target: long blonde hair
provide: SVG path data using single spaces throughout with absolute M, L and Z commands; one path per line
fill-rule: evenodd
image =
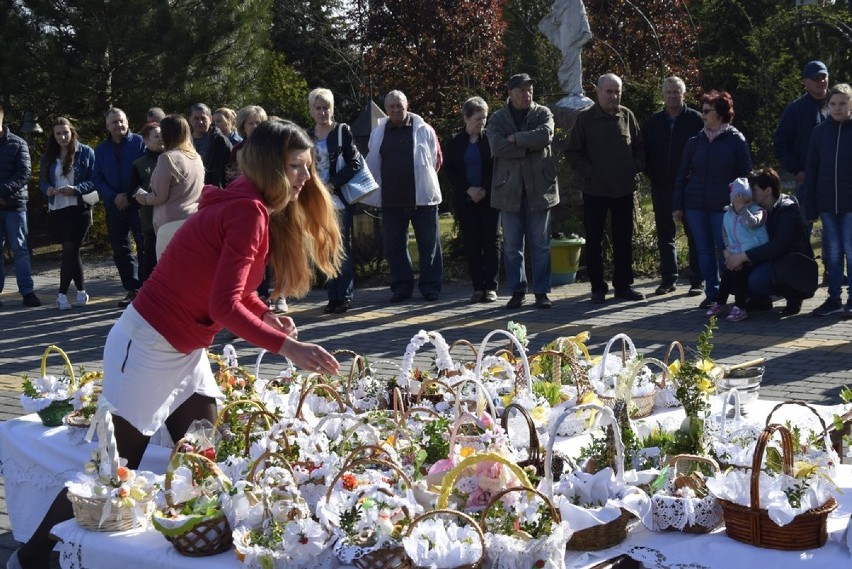
M 191 130 L 188 121 L 181 115 L 177 114 L 173 114 L 163 118 L 160 124 L 162 139 L 164 147 L 164 152 L 173 150 L 177 150 L 181 152 L 190 159 L 194 160 L 198 155 L 192 142 L 191 135 Z
M 265 203 L 270 209 L 269 234 L 270 258 L 275 274 L 274 295 L 303 296 L 309 291 L 314 274 L 313 267 L 317 267 L 327 278 L 334 278 L 338 275 L 342 254 L 342 240 L 336 214 L 330 196 L 319 181 L 314 162 L 310 164 L 310 178 L 305 184 L 297 200 L 292 200 L 292 190 L 284 168 L 288 154 L 293 151 L 311 150 L 313 145 L 307 133 L 292 122 L 280 120 L 270 120 L 259 124 L 238 155 L 238 163 L 243 174 L 258 188 Z

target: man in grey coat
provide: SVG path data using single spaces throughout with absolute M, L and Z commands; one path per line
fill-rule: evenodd
M 527 281 L 524 260 L 525 241 L 529 242 L 532 259 L 532 282 L 536 308 L 551 308 L 551 302 L 547 295 L 550 290 L 551 265 L 550 248 L 551 208 L 559 203 L 559 196 L 555 165 L 551 149 L 554 127 L 553 115 L 548 108 L 533 102 L 533 81 L 527 73 L 512 75 L 507 84 L 509 95 L 506 106 L 495 113 L 488 124 L 487 133 L 494 160 L 491 206 L 499 210 L 502 224 L 507 285 L 512 295 L 505 308 L 516 309 L 524 303 L 527 290 Z

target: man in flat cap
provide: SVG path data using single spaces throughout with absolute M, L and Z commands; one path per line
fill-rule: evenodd
M 504 257 L 507 286 L 512 295 L 505 308 L 517 309 L 524 303 L 527 290 L 527 282 L 524 258 L 525 241 L 529 244 L 532 260 L 532 286 L 535 297 L 535 306 L 539 308 L 551 308 L 551 302 L 549 298 L 551 270 L 550 246 L 551 208 L 560 203 L 555 164 L 551 149 L 554 127 L 553 115 L 548 108 L 533 102 L 533 80 L 526 72 L 511 76 L 507 84 L 508 96 L 506 106 L 495 113 L 489 122 L 487 133 L 494 160 L 491 206 L 500 211 L 504 245 Z

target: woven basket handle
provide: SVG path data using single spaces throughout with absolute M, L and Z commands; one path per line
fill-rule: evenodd
M 91 442 L 95 433 L 97 432 L 100 458 L 99 474 L 106 475 L 113 479 L 118 479 L 118 472 L 120 465 L 120 459 L 117 448 L 115 436 L 113 420 L 111 412 L 105 407 L 99 407 L 91 420 L 91 423 L 85 437 L 86 442 Z
M 527 410 L 522 406 L 516 403 L 511 403 L 505 407 L 501 420 L 501 425 L 508 435 L 508 425 L 512 410 L 516 410 L 526 422 L 529 434 L 529 438 L 530 444 L 528 454 L 528 460 L 537 463 L 540 461 L 540 441 L 534 423 Z
M 632 340 L 625 333 L 619 333 L 612 337 L 605 346 L 599 365 L 601 369 L 601 376 L 602 378 L 605 368 L 605 363 L 613 345 L 616 341 L 621 340 L 622 342 L 622 361 L 623 363 L 630 359 L 634 359 L 637 357 L 638 353 Z
M 340 413 L 345 413 L 346 407 L 340 396 L 333 387 L 325 383 L 317 382 L 309 385 L 303 389 L 298 403 L 295 415 L 298 419 L 304 420 L 302 413 L 303 406 L 310 394 L 318 389 L 324 391 L 330 395 L 338 404 Z
M 766 425 L 768 426 L 774 413 L 780 408 L 788 405 L 792 406 L 795 405 L 804 407 L 812 412 L 816 416 L 820 423 L 822 429 L 819 433 L 824 435 L 824 442 L 826 451 L 831 451 L 831 442 L 827 430 L 827 426 L 823 418 L 819 414 L 815 408 L 805 402 L 793 401 L 789 402 L 782 402 L 777 404 L 768 415 L 766 421 Z
M 685 352 L 683 346 L 680 341 L 674 340 L 669 346 L 665 356 L 663 360 L 665 363 L 667 365 L 671 363 L 670 357 L 674 349 L 677 348 L 679 355 L 678 360 L 682 363 L 686 361 Z
M 44 350 L 41 361 L 41 374 L 44 378 L 47 374 L 47 359 L 50 354 L 54 352 L 60 355 L 68 374 L 70 381 L 71 390 L 74 391 L 77 389 L 77 380 L 71 363 L 67 353 L 57 346 L 55 345 L 50 345 Z
M 736 388 L 732 388 L 725 395 L 724 394 L 720 420 L 720 434 L 719 436 L 722 441 L 727 441 L 726 431 L 727 421 L 727 408 L 733 398 L 734 412 L 734 416 L 733 420 L 734 424 L 739 424 L 741 421 L 741 409 L 739 392 Z
M 174 472 L 181 464 L 186 463 L 194 462 L 209 469 L 210 472 L 218 482 L 222 490 L 229 491 L 232 483 L 217 464 L 217 463 L 202 455 L 192 452 L 179 452 L 180 447 L 188 440 L 184 438 L 178 441 L 172 449 L 168 465 L 166 470 L 164 483 L 165 489 L 164 495 L 167 503 L 171 508 L 175 506 L 172 496 L 171 488 L 174 476 Z
M 485 558 L 486 552 L 486 543 L 484 534 L 478 523 L 470 516 L 460 511 L 447 509 L 435 509 L 427 512 L 415 518 L 409 525 L 405 533 L 405 537 L 410 537 L 416 525 L 432 517 L 448 515 L 455 516 L 462 519 L 475 529 L 481 543 L 481 555 L 478 561 L 470 565 L 473 567 L 480 567 Z
M 252 428 L 257 421 L 262 418 L 266 423 L 268 429 L 272 427 L 272 425 L 280 419 L 277 415 L 265 410 L 259 410 L 252 413 L 251 414 L 246 424 L 245 435 L 245 444 L 244 449 L 247 457 L 250 452 Z M 282 438 L 286 452 L 290 452 L 290 447 L 289 441 L 287 438 L 285 433 Z
M 259 380 L 261 376 L 260 371 L 261 364 L 264 356 L 267 352 L 267 350 L 263 349 L 259 352 L 255 362 L 255 367 L 254 374 L 255 378 Z M 291 360 L 285 356 L 281 356 L 286 360 L 287 366 L 295 369 L 295 367 Z
M 406 411 L 405 399 L 399 386 L 393 386 L 391 393 L 391 408 L 393 417 L 395 421 L 400 422 Z
M 397 464 L 374 458 L 363 458 L 356 460 L 351 460 L 347 459 L 342 467 L 329 486 L 325 495 L 326 502 L 328 501 L 337 483 L 346 472 L 351 471 L 358 467 L 370 465 L 377 466 L 388 469 L 393 470 L 406 485 L 409 490 L 412 486 L 410 479 L 402 469 Z
M 492 417 L 496 420 L 498 414 L 494 405 L 494 397 L 484 384 L 477 378 L 468 376 L 462 379 L 458 382 L 452 385 L 455 395 L 456 393 L 455 410 L 456 416 L 460 415 L 462 411 L 461 407 L 462 399 L 462 387 L 469 383 L 473 384 L 476 388 L 478 396 L 484 400 Z M 477 409 L 479 409 L 479 401 L 477 401 Z
M 441 484 L 441 491 L 436 504 L 438 509 L 442 509 L 447 507 L 450 494 L 457 479 L 466 469 L 486 460 L 500 463 L 512 470 L 526 488 L 532 488 L 532 484 L 523 469 L 513 462 L 499 454 L 493 453 L 473 454 L 466 458 L 444 475 Z
M 553 476 L 552 472 L 553 446 L 560 424 L 568 417 L 580 411 L 589 410 L 597 412 L 593 426 L 612 426 L 616 449 L 616 463 L 615 468 L 616 478 L 619 482 L 623 482 L 624 464 L 624 446 L 619 425 L 613 410 L 609 407 L 590 404 L 585 404 L 566 409 L 555 420 L 550 422 L 550 429 L 545 456 L 545 477 L 544 482 L 547 495 L 552 499 L 553 495 Z
M 684 463 L 695 463 L 708 464 L 713 470 L 715 474 L 721 472 L 720 467 L 714 459 L 697 455 L 687 454 L 680 454 L 672 458 L 670 462 L 673 471 L 676 475 L 678 465 Z
M 233 401 L 223 406 L 219 411 L 216 419 L 214 423 L 214 428 L 218 429 L 227 419 L 228 415 L 233 411 L 237 410 L 241 407 L 253 408 L 259 411 L 268 411 L 261 401 L 254 399 L 242 399 Z
M 790 432 L 785 426 L 777 424 L 768 424 L 758 439 L 753 458 L 750 485 L 750 495 L 751 508 L 753 512 L 757 512 L 760 508 L 760 498 L 759 477 L 764 454 L 769 441 L 775 432 L 780 433 L 781 439 L 782 460 L 783 474 L 792 475 L 793 465 L 793 460 L 792 437 Z
M 253 464 L 246 477 L 246 480 L 254 484 L 257 483 L 256 477 L 266 469 L 266 465 L 272 463 L 273 460 L 279 462 L 281 466 L 287 469 L 293 477 L 295 482 L 295 473 L 292 466 L 285 456 L 277 452 L 267 450 L 259 456 Z
M 439 379 L 430 378 L 423 381 L 420 385 L 419 390 L 413 397 L 413 403 L 420 403 L 427 394 L 426 392 L 428 387 L 437 387 L 452 394 L 454 403 L 457 401 L 458 397 L 457 393 L 450 385 Z
M 366 372 L 367 367 L 365 358 L 359 354 L 349 349 L 338 349 L 331 351 L 332 356 L 344 355 L 352 358 L 350 369 L 347 377 L 345 394 L 347 403 L 351 406 L 352 400 L 352 394 L 353 380 L 363 378 Z
M 482 377 L 482 359 L 488 345 L 489 340 L 495 335 L 502 335 L 507 337 L 517 350 L 521 359 L 524 372 L 522 381 L 516 376 L 516 388 L 521 389 L 520 381 L 526 382 L 526 389 L 528 394 L 532 395 L 532 390 L 530 368 L 528 359 L 524 348 L 513 334 L 505 330 L 496 329 L 487 334 L 480 345 L 474 371 L 474 377 L 478 378 Z
M 399 466 L 397 459 L 389 452 L 387 448 L 374 444 L 362 444 L 352 449 L 343 463 L 342 469 L 345 469 L 349 464 L 363 460 L 381 460 Z M 365 453 L 369 453 L 364 456 L 360 456 Z
M 470 341 L 466 339 L 459 339 L 450 344 L 449 350 L 450 354 L 457 346 L 467 347 L 472 353 L 474 362 L 478 358 L 478 354 L 476 349 L 474 345 Z
M 486 524 L 488 514 L 491 508 L 505 495 L 514 492 L 525 492 L 536 495 L 543 500 L 553 521 L 558 524 L 562 521 L 560 513 L 555 507 L 552 501 L 543 493 L 533 488 L 519 487 L 513 487 L 502 490 L 493 496 L 485 507 L 480 516 L 480 526 L 483 532 L 488 532 Z

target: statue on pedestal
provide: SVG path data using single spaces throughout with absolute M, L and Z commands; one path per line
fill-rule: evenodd
M 539 30 L 562 52 L 563 58 L 558 74 L 560 86 L 567 96 L 558 102 L 558 106 L 583 109 L 594 103 L 583 95 L 581 54 L 582 46 L 593 39 L 585 7 L 582 0 L 555 0 L 549 14 L 538 23 Z

